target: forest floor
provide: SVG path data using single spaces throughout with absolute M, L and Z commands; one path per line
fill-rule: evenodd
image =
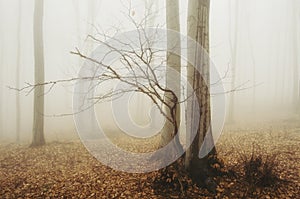
M 0 198 L 148 198 L 246 198 L 300 198 L 300 122 L 294 120 L 252 125 L 235 125 L 226 127 L 217 145 L 219 156 L 224 162 L 226 170 L 231 171 L 232 175 L 221 176 L 216 178 L 218 185 L 216 194 L 210 193 L 204 188 L 199 188 L 191 183 L 185 190 L 178 190 L 171 186 L 159 186 L 155 184 L 158 172 L 143 174 L 131 174 L 113 170 L 103 165 L 90 155 L 80 141 L 64 142 L 53 142 L 41 147 L 31 148 L 25 145 L 5 144 L 0 144 Z M 246 179 L 244 164 L 246 160 L 251 158 L 252 152 L 258 157 L 277 157 L 274 161 L 269 162 L 277 175 L 278 179 L 276 183 L 271 183 L 267 186 L 260 186 Z

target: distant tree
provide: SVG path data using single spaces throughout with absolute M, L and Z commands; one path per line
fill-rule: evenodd
M 35 76 L 35 84 L 41 86 L 37 86 L 34 90 L 34 108 L 33 129 L 33 133 L 32 146 L 37 146 L 45 144 L 44 131 L 44 78 L 44 51 L 43 30 L 44 8 L 44 0 L 35 0 L 33 33 L 34 37 L 34 55 L 35 73 L 34 78 Z
M 3 25 L 1 21 L 0 22 L 0 140 L 3 135 L 3 116 L 2 118 L 3 110 L 3 101 L 2 103 L 3 97 L 3 51 L 4 53 L 3 48 L 4 44 L 3 43 L 3 37 L 1 33 L 3 32 Z M 0 11 L 0 19 L 2 19 L 2 14 Z M 1 1 L 0 4 L 0 8 L 2 8 L 1 5 Z
M 299 58 L 298 60 L 299 52 L 299 24 L 298 17 L 297 15 L 300 10 L 299 11 L 299 6 L 297 5 L 299 2 L 294 0 L 292 3 L 293 11 L 293 16 L 292 14 L 293 19 L 292 24 L 292 31 L 293 37 L 292 35 L 293 41 L 292 39 L 293 50 L 292 48 L 293 56 L 293 62 L 292 60 L 293 66 L 293 104 L 296 110 L 299 112 L 300 108 L 300 96 L 299 98 L 300 93 L 300 89 L 299 68 Z
M 86 35 L 95 35 L 96 30 L 95 26 L 96 26 L 95 22 L 96 24 L 97 9 L 101 3 L 102 0 L 89 0 L 88 2 L 87 0 L 87 5 L 88 21 L 86 29 Z M 95 42 L 93 41 L 87 41 L 85 48 L 85 52 L 90 54 L 94 49 L 94 46 Z M 95 129 L 97 128 L 97 124 L 96 124 L 93 119 L 92 122 L 93 129 Z M 91 95 L 91 93 L 87 94 L 90 95 Z M 93 115 L 89 116 L 92 117 L 93 117 Z M 91 114 L 93 114 L 92 111 Z
M 3 47 L 2 43 L 3 41 L 1 36 L 0 38 L 0 85 L 1 89 L 0 94 L 0 140 L 3 135 L 3 116 L 2 118 L 3 110 L 3 101 L 2 103 L 3 97 L 3 50 L 2 45 Z M 0 33 L 2 32 L 1 29 L 1 22 L 0 25 Z
M 232 6 L 231 0 L 229 2 L 229 40 L 231 56 L 231 73 L 232 77 L 231 84 L 231 89 L 234 90 L 236 86 L 236 71 L 238 46 L 238 13 L 239 1 L 236 1 L 235 9 L 235 13 L 234 18 L 231 14 L 231 10 Z M 235 113 L 234 107 L 235 101 L 235 92 L 230 92 L 229 108 L 228 113 L 228 121 L 232 123 L 233 122 L 234 122 L 235 117 L 234 113 Z M 233 18 L 235 19 L 234 22 L 234 37 L 232 42 L 232 23 L 231 23 Z
M 17 60 L 15 77 L 16 79 L 16 87 L 17 89 L 20 85 L 20 76 L 21 58 L 21 17 L 22 1 L 19 1 L 18 4 L 18 13 L 17 32 Z M 21 114 L 20 109 L 20 94 L 18 91 L 16 94 L 16 141 L 19 142 L 20 140 L 20 118 Z
M 208 187 L 210 190 L 215 191 L 216 185 L 212 177 L 210 162 L 216 158 L 216 151 L 214 147 L 212 149 L 205 157 L 199 157 L 199 153 L 201 148 L 204 143 L 204 139 L 206 135 L 210 134 L 212 138 L 211 123 L 210 94 L 209 84 L 210 80 L 209 76 L 210 72 L 209 60 L 205 59 L 205 54 L 201 50 L 196 52 L 196 56 L 195 56 L 189 43 L 188 44 L 188 51 L 190 50 L 193 52 L 188 52 L 188 56 L 193 56 L 187 59 L 196 59 L 196 64 L 200 65 L 199 71 L 200 69 L 201 74 L 192 66 L 189 63 L 187 68 L 188 82 L 192 85 L 196 95 L 196 97 L 200 107 L 200 118 L 197 133 L 189 149 L 187 150 L 185 164 L 188 171 L 195 181 Z M 209 22 L 210 4 L 210 0 L 189 0 L 188 9 L 188 36 L 199 43 L 205 51 L 209 52 Z M 193 105 L 188 103 L 188 107 Z M 186 139 L 190 139 L 189 135 Z M 187 113 L 192 115 L 193 113 Z M 187 132 L 188 135 L 191 132 Z M 208 140 L 212 142 L 214 140 Z M 196 110 L 191 109 L 192 111 Z M 193 118 L 193 115 L 190 117 Z
M 246 28 L 248 35 L 248 43 L 250 52 L 250 56 L 252 67 L 251 65 L 252 71 L 252 80 L 253 78 L 252 87 L 252 110 L 255 115 L 255 108 L 256 90 L 256 62 L 254 52 L 253 41 L 251 36 L 252 32 L 251 31 L 250 14 L 251 10 L 250 12 L 249 9 L 251 2 L 245 5 L 248 7 L 247 20 L 247 30 Z

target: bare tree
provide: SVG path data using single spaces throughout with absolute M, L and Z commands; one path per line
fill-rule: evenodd
M 144 19 L 139 23 L 130 18 L 135 26 L 137 32 L 129 35 L 123 35 L 122 40 L 98 31 L 95 36 L 91 35 L 88 37 L 107 50 L 99 51 L 103 55 L 100 59 L 93 56 L 86 55 L 78 49 L 71 53 L 78 56 L 88 62 L 90 67 L 88 69 L 93 75 L 41 83 L 36 82 L 34 85 L 29 85 L 21 90 L 27 89 L 34 90 L 38 87 L 49 86 L 51 90 L 57 83 L 72 82 L 80 80 L 93 82 L 86 91 L 86 99 L 91 100 L 90 107 L 82 106 L 82 110 L 77 111 L 81 112 L 100 102 L 121 97 L 125 94 L 131 92 L 141 93 L 147 96 L 156 106 L 169 124 L 172 131 L 166 131 L 172 136 L 167 138 L 172 146 L 169 156 L 178 155 L 178 146 L 182 146 L 177 139 L 168 139 L 177 136 L 179 124 L 178 121 L 178 106 L 186 101 L 191 96 L 187 95 L 185 99 L 180 99 L 180 93 L 170 88 L 168 84 L 168 76 L 170 71 L 163 72 L 166 64 L 179 73 L 180 71 L 180 56 L 170 52 L 172 48 L 180 48 L 180 39 L 171 34 L 167 33 L 167 49 L 156 49 L 152 44 L 162 42 L 156 34 L 160 34 L 154 29 L 148 33 L 144 27 Z M 201 74 L 190 65 L 188 65 L 188 83 L 194 87 L 192 93 L 195 94 L 200 105 L 201 116 L 198 129 L 197 134 L 186 154 L 186 165 L 188 170 L 196 181 L 202 180 L 208 187 L 212 184 L 209 171 L 211 160 L 216 159 L 216 151 L 214 147 L 210 151 L 204 158 L 199 158 L 199 152 L 202 146 L 205 136 L 209 134 L 212 139 L 211 124 L 210 99 L 209 86 L 209 61 L 202 62 L 206 54 L 200 50 L 197 55 L 187 58 L 196 59 L 195 63 L 203 64 L 200 66 Z M 189 5 L 188 32 L 189 36 L 203 46 L 206 51 L 209 52 L 209 14 L 210 0 L 190 0 Z M 95 96 L 89 95 L 89 91 L 108 82 L 119 82 L 125 85 L 117 89 L 113 88 Z M 172 17 L 177 20 L 168 19 L 168 28 L 179 31 L 179 15 Z M 168 13 L 179 10 L 178 4 L 168 5 Z M 119 56 L 118 61 L 106 63 L 106 58 L 111 56 L 115 57 Z M 193 46 L 188 41 L 188 49 Z M 176 85 L 181 79 L 176 79 Z
M 196 97 L 200 107 L 200 118 L 197 133 L 189 149 L 187 150 L 185 163 L 187 169 L 195 181 L 208 187 L 211 191 L 215 191 L 216 185 L 212 179 L 210 169 L 210 161 L 216 158 L 216 151 L 214 147 L 205 157 L 199 157 L 201 148 L 207 146 L 203 146 L 205 136 L 210 135 L 212 139 L 211 124 L 210 95 L 209 88 L 209 61 L 205 57 L 205 52 L 200 50 L 192 51 L 190 44 L 188 42 L 188 51 L 190 50 L 193 52 L 187 53 L 190 56 L 189 60 L 196 59 L 195 62 L 199 71 L 196 70 L 193 66 L 189 65 L 187 69 L 188 81 L 195 91 Z M 189 0 L 188 11 L 188 36 L 196 41 L 209 53 L 209 22 L 210 0 Z M 188 108 L 193 104 L 188 104 Z M 191 132 L 187 132 L 188 136 Z M 186 139 L 190 139 L 189 135 Z M 192 122 L 191 120 L 186 122 Z M 187 114 L 193 114 L 193 110 L 192 113 Z
M 107 53 L 104 57 L 108 57 L 112 54 L 118 54 L 120 57 L 119 61 L 121 65 L 108 65 L 102 60 L 98 60 L 83 53 L 78 49 L 74 52 L 72 54 L 76 55 L 96 66 L 95 72 L 94 76 L 86 76 L 61 80 L 46 82 L 38 76 L 39 79 L 34 84 L 30 84 L 18 90 L 20 91 L 29 90 L 28 93 L 34 90 L 36 99 L 43 99 L 44 90 L 44 86 L 49 86 L 50 91 L 56 84 L 67 82 L 74 82 L 80 80 L 85 80 L 95 82 L 89 86 L 99 86 L 110 81 L 118 81 L 127 86 L 126 89 L 114 90 L 105 91 L 105 92 L 91 98 L 88 88 L 86 92 L 86 97 L 90 100 L 89 107 L 83 107 L 83 111 L 97 103 L 112 99 L 118 98 L 129 92 L 135 92 L 144 94 L 155 104 L 162 114 L 171 125 L 173 125 L 171 134 L 175 136 L 178 132 L 177 131 L 178 127 L 176 110 L 178 106 L 186 100 L 179 101 L 178 95 L 171 89 L 165 87 L 165 75 L 163 69 L 167 61 L 166 58 L 167 50 L 158 50 L 151 48 L 152 44 L 156 42 L 155 37 L 156 32 L 154 30 L 152 35 L 144 34 L 145 30 L 143 26 L 144 23 L 137 23 L 133 22 L 139 34 L 135 38 L 140 41 L 139 46 L 133 46 L 129 37 L 127 43 L 122 40 L 118 40 L 113 37 L 97 31 L 97 37 L 89 35 L 89 38 L 99 45 L 104 45 L 107 49 Z M 107 43 L 106 39 L 112 40 L 119 46 L 125 46 L 127 49 L 117 48 Z M 44 137 L 39 132 L 35 130 L 35 134 L 39 138 Z M 42 63 L 42 57 L 37 57 L 36 63 Z M 37 127 L 41 129 L 40 122 L 36 119 L 38 126 Z M 179 144 L 174 142 L 174 153 L 176 153 L 175 147 Z M 36 37 L 41 39 L 41 35 L 36 35 Z M 104 71 L 98 75 L 97 71 Z M 36 114 L 36 116 L 43 116 L 39 114 Z M 43 143 L 38 140 L 37 143 Z M 39 4 L 37 8 L 41 8 Z M 157 62 L 154 64 L 154 59 Z M 39 106 L 35 108 L 42 108 Z M 40 50 L 35 53 L 41 52 Z M 40 14 L 35 16 L 41 16 Z M 37 45 L 41 43 L 36 43 Z
M 44 80 L 44 57 L 43 30 L 44 0 L 35 0 L 34 17 L 34 28 L 33 32 L 34 36 L 34 50 L 35 72 L 35 84 L 39 86 L 34 89 L 34 108 L 33 129 L 33 133 L 32 146 L 37 146 L 45 144 L 44 131 L 44 84 L 43 86 Z

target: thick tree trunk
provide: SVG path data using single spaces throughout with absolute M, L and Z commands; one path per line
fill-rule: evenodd
M 165 126 L 163 127 L 161 137 L 161 145 L 163 146 L 169 143 L 174 137 L 178 132 L 178 128 L 180 124 L 180 108 L 179 104 L 176 104 L 175 116 L 171 117 L 171 111 L 167 107 L 163 107 L 166 109 L 167 117 L 171 118 L 175 121 L 173 122 L 166 120 Z M 179 89 L 175 92 L 179 96 L 176 96 L 178 102 L 180 99 L 180 79 L 174 81 L 172 74 L 169 70 L 171 69 L 177 71 L 179 75 L 181 72 L 181 57 L 174 53 L 167 52 L 167 60 L 166 81 L 166 85 L 167 89 L 170 89 L 170 84 L 177 83 L 179 85 L 171 85 Z M 179 0 L 166 0 L 166 8 L 167 28 L 173 31 L 180 32 L 179 6 Z M 176 49 L 180 49 L 181 45 L 180 41 L 180 37 L 173 34 L 167 34 L 167 46 L 168 50 Z M 166 91 L 165 95 L 165 99 L 166 103 L 170 105 L 174 103 L 172 94 Z M 180 147 L 176 150 L 181 150 L 181 146 L 178 138 L 175 140 L 176 146 Z M 180 78 L 180 75 L 177 76 Z
M 43 34 L 43 18 L 44 0 L 35 0 L 34 21 L 34 49 L 35 71 L 35 84 L 39 84 L 44 83 L 44 57 Z M 34 110 L 33 131 L 33 135 L 32 146 L 37 146 L 45 144 L 44 133 L 44 86 L 37 86 L 34 92 Z
M 212 178 L 210 178 L 210 160 L 216 155 L 216 151 L 214 147 L 204 158 L 199 158 L 199 152 L 205 137 L 209 132 L 211 135 L 211 112 L 210 107 L 209 78 L 209 60 L 201 49 L 200 51 L 193 51 L 197 54 L 188 53 L 189 56 L 192 56 L 191 59 L 196 59 L 197 66 L 191 66 L 189 63 L 187 70 L 189 83 L 193 86 L 200 108 L 200 117 L 197 134 L 186 154 L 185 165 L 190 174 L 196 182 L 202 185 L 205 185 L 214 192 L 215 185 L 211 183 Z M 188 11 L 188 36 L 196 41 L 209 53 L 209 18 L 210 0 L 189 0 Z M 201 74 L 193 68 L 196 67 L 201 71 Z M 192 48 L 192 46 L 188 44 L 188 50 Z M 186 137 L 190 140 L 190 135 Z M 194 114 L 189 112 L 186 114 Z M 191 107 L 191 104 L 187 105 Z M 186 133 L 189 135 L 190 132 Z

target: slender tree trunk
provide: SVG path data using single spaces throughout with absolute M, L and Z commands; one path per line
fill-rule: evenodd
M 300 105 L 299 96 L 299 80 L 300 82 L 299 75 L 299 62 L 298 57 L 299 53 L 298 48 L 298 27 L 299 25 L 297 19 L 297 12 L 298 8 L 297 5 L 297 1 L 294 1 L 293 4 L 293 21 L 292 26 L 293 38 L 293 51 L 292 49 L 293 55 L 293 97 L 293 104 L 295 108 L 294 110 L 298 112 L 299 110 L 299 103 Z
M 175 82 L 179 85 L 176 85 L 178 95 L 177 98 L 178 102 L 180 99 L 180 79 L 175 81 L 174 80 L 171 74 L 170 69 L 176 70 L 180 74 L 181 72 L 181 57 L 176 54 L 167 51 L 167 59 L 166 82 L 166 87 L 170 90 L 170 84 L 174 84 Z M 166 0 L 166 7 L 167 29 L 169 29 L 180 33 L 179 5 L 179 0 Z M 178 132 L 178 128 L 180 124 L 180 106 L 176 103 L 176 109 L 175 121 L 173 123 L 167 120 L 166 121 L 165 125 L 162 130 L 161 137 L 161 145 L 163 146 L 169 143 L 174 137 Z M 168 50 L 176 49 L 180 49 L 181 45 L 180 41 L 180 37 L 171 34 L 167 34 L 167 46 Z M 173 104 L 173 97 L 171 93 L 165 92 L 165 101 L 169 104 Z M 166 110 L 167 117 L 171 118 L 171 111 Z M 176 146 L 180 147 L 179 139 L 175 139 Z M 176 149 L 180 150 L 181 148 Z
M 2 118 L 3 110 L 3 89 L 4 91 L 3 86 L 3 58 L 2 37 L 0 39 L 0 45 L 1 43 L 0 48 L 0 140 L 2 136 L 3 138 L 3 130 L 4 132 L 3 123 L 3 116 Z M 1 28 L 0 31 L 1 33 Z
M 20 84 L 20 79 L 21 55 L 21 5 L 22 1 L 19 1 L 18 6 L 18 22 L 17 35 L 18 33 L 17 40 L 17 58 L 16 73 L 16 77 L 15 75 L 16 81 L 16 88 L 18 88 Z M 20 108 L 20 94 L 18 91 L 16 94 L 16 141 L 19 142 L 20 140 L 20 113 L 21 115 Z
M 250 16 L 248 11 L 247 22 L 247 31 L 250 54 L 250 56 L 252 64 L 252 80 L 253 78 L 252 87 L 253 85 L 252 92 L 252 108 L 253 116 L 255 116 L 256 109 L 255 105 L 256 93 L 256 62 L 254 54 L 252 39 L 251 34 L 251 30 Z
M 88 18 L 88 22 L 86 32 L 87 30 L 87 35 L 90 35 L 95 36 L 96 16 L 97 2 L 100 3 L 102 1 L 90 0 L 86 2 L 88 3 L 88 8 L 87 12 L 89 13 Z M 94 42 L 90 41 L 88 41 L 86 48 L 86 53 L 91 54 L 94 49 Z M 90 104 L 90 107 L 93 108 L 94 106 L 93 93 L 88 92 L 87 95 L 88 98 L 92 100 L 89 101 Z M 94 132 L 96 131 L 97 127 L 96 121 L 92 119 L 91 122 L 92 128 Z M 89 111 L 90 115 L 88 116 L 91 118 L 95 117 L 94 113 L 93 111 Z M 91 87 L 93 86 L 92 81 L 90 85 Z
M 236 1 L 235 14 L 234 19 L 235 17 L 234 32 L 234 43 L 232 42 L 231 35 L 231 22 L 232 18 L 231 13 L 231 2 L 229 5 L 229 10 L 230 14 L 229 19 L 229 28 L 230 32 L 229 36 L 229 40 L 231 51 L 232 62 L 231 69 L 231 73 L 232 77 L 231 86 L 232 92 L 230 92 L 229 110 L 228 113 L 228 122 L 233 123 L 234 123 L 235 117 L 235 108 L 234 110 L 235 104 L 235 94 L 234 90 L 236 86 L 236 70 L 237 60 L 237 56 L 238 32 L 238 13 L 239 3 L 240 2 Z
M 210 162 L 216 155 L 216 151 L 214 147 L 204 158 L 199 158 L 199 153 L 200 149 L 203 144 L 204 139 L 207 134 L 211 134 L 211 112 L 210 108 L 209 77 L 209 61 L 203 52 L 197 50 L 195 55 L 192 53 L 188 53 L 189 56 L 192 56 L 191 59 L 196 59 L 194 63 L 197 63 L 198 70 L 201 70 L 201 74 L 189 64 L 187 68 L 188 81 L 193 86 L 200 108 L 200 119 L 196 136 L 186 154 L 185 164 L 186 168 L 194 180 L 199 184 L 207 186 L 211 191 L 215 191 L 216 186 L 211 177 L 210 168 Z M 188 11 L 188 36 L 196 41 L 209 53 L 209 20 L 210 0 L 189 0 Z M 192 48 L 188 42 L 188 50 Z M 194 113 L 186 113 L 190 115 Z M 190 139 L 189 135 L 186 139 Z M 188 106 L 192 106 L 190 103 Z
M 34 31 L 33 29 L 34 37 L 34 50 L 35 72 L 35 84 L 39 84 L 44 83 L 44 55 L 43 32 L 43 22 L 44 0 L 35 0 L 34 19 Z M 33 135 L 32 146 L 37 146 L 45 144 L 44 133 L 44 86 L 38 86 L 34 91 L 34 110 L 33 131 Z

